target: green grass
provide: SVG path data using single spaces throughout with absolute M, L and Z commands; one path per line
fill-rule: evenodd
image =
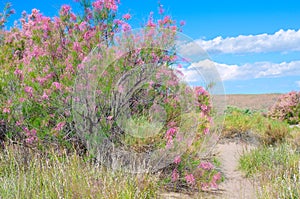
M 289 198 L 293 199 L 296 198 L 300 198 L 300 155 L 291 144 L 285 143 L 280 144 L 280 145 L 272 147 L 263 146 L 250 152 L 243 155 L 239 161 L 240 165 L 240 169 L 245 172 L 248 177 L 253 177 L 258 184 L 260 188 L 258 191 L 258 196 L 265 199 L 270 198 Z
M 13 147 L 9 146 L 4 152 L 0 152 L 0 199 L 20 198 L 23 199 L 28 198 L 32 199 L 39 198 L 120 198 L 157 198 L 157 178 L 146 174 L 140 175 L 136 175 L 120 172 L 114 172 L 101 167 L 97 167 L 76 154 L 69 154 L 63 153 L 59 155 L 54 152 L 50 152 L 46 157 L 41 156 L 25 148 Z
M 225 137 L 233 137 L 237 135 L 241 135 L 250 132 L 260 140 L 264 144 L 268 145 L 273 144 L 279 142 L 279 143 L 284 141 L 290 133 L 290 129 L 288 124 L 284 122 L 279 121 L 264 117 L 260 112 L 252 112 L 248 109 L 244 110 L 232 107 L 229 107 L 225 116 L 223 116 L 224 122 L 222 136 Z

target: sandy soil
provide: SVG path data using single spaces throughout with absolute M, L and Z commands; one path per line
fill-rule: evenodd
M 255 194 L 256 192 L 255 188 L 254 183 L 245 178 L 243 174 L 238 170 L 238 161 L 240 157 L 243 153 L 255 148 L 256 147 L 240 141 L 238 142 L 229 142 L 221 144 L 218 144 L 216 148 L 216 152 L 219 153 L 218 155 L 222 164 L 221 168 L 224 173 L 226 180 L 220 184 L 220 190 L 222 190 L 222 194 L 218 197 L 214 198 L 231 199 L 254 199 L 256 198 Z

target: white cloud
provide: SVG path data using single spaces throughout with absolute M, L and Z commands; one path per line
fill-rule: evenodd
M 231 37 L 223 38 L 220 36 L 215 38 L 211 40 L 204 40 L 200 39 L 196 41 L 200 46 L 202 48 L 210 53 L 250 53 L 273 52 L 279 52 L 296 51 L 300 51 L 300 30 L 282 30 L 282 29 L 272 34 L 247 35 L 240 35 L 236 37 Z
M 192 64 L 189 68 L 181 70 L 184 74 L 187 81 L 192 82 L 197 81 L 203 77 L 209 79 L 217 79 L 216 75 L 220 75 L 221 80 L 225 81 L 228 80 L 241 80 L 259 78 L 267 78 L 289 76 L 295 76 L 300 75 L 300 61 L 284 62 L 280 63 L 264 62 L 249 63 L 242 65 L 230 65 L 221 63 L 217 63 L 210 60 L 204 60 Z M 296 83 L 298 83 L 300 87 L 300 81 Z

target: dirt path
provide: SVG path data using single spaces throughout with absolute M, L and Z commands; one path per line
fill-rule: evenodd
M 161 198 L 170 199 L 183 199 L 194 198 L 217 199 L 256 199 L 256 191 L 254 186 L 254 182 L 252 182 L 248 179 L 243 176 L 242 172 L 238 170 L 238 162 L 240 157 L 243 153 L 255 148 L 255 146 L 246 143 L 242 141 L 234 140 L 226 141 L 222 143 L 217 144 L 215 150 L 216 155 L 221 162 L 221 170 L 225 176 L 225 181 L 219 185 L 219 191 L 215 193 L 208 194 L 200 193 L 202 195 L 195 195 L 192 197 L 184 194 L 176 193 L 166 193 L 161 195 Z
M 228 142 L 221 144 L 216 145 L 216 151 L 221 162 L 222 163 L 221 168 L 224 173 L 226 179 L 219 187 L 222 191 L 222 195 L 217 196 L 211 198 L 219 198 L 226 199 L 224 198 L 233 199 L 256 199 L 255 193 L 255 189 L 253 183 L 246 179 L 243 175 L 238 169 L 238 161 L 241 155 L 245 152 L 255 148 L 254 146 L 238 141 L 240 142 Z

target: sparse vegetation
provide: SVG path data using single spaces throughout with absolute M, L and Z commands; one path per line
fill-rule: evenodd
M 288 136 L 291 130 L 288 124 L 284 122 L 279 121 L 264 117 L 260 112 L 253 112 L 248 109 L 243 110 L 235 107 L 228 107 L 225 117 L 225 121 L 223 127 L 222 136 L 226 138 L 235 137 L 235 136 L 242 137 L 246 138 L 247 136 L 254 137 L 262 143 L 268 145 L 284 141 Z
M 265 146 L 260 147 L 254 150 L 249 153 L 243 155 L 240 160 L 240 168 L 245 172 L 247 176 L 256 179 L 258 187 L 258 194 L 259 198 L 270 198 L 290 198 L 292 199 L 300 197 L 300 153 L 296 151 L 292 145 L 288 143 L 283 143 L 277 146 L 273 146 L 269 147 Z

